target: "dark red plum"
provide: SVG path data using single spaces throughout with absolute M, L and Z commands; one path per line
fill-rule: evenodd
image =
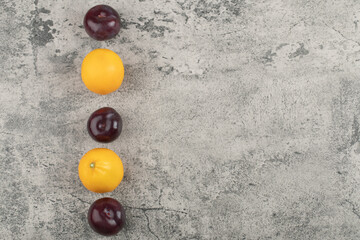
M 120 30 L 121 24 L 119 15 L 116 10 L 111 7 L 107 5 L 97 5 L 89 10 L 86 14 L 84 18 L 84 25 L 85 29 L 89 36 L 97 40 L 107 40 L 112 38 L 116 36 Z
M 87 127 L 88 132 L 91 137 L 96 141 L 106 143 L 111 142 L 118 138 L 122 130 L 122 121 L 121 117 L 118 112 L 117 112 L 112 108 L 108 107 L 104 107 L 99 109 L 92 113 L 88 120 Z
M 124 227 L 125 223 L 125 211 L 122 205 L 116 200 L 112 198 L 102 198 L 95 201 L 90 207 L 88 213 L 88 222 L 91 228 L 96 232 L 103 235 L 107 236 L 116 234 Z

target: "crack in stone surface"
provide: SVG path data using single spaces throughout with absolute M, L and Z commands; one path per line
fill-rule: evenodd
M 140 207 L 124 206 L 126 208 L 139 210 L 146 211 L 162 211 L 175 212 L 184 214 L 188 214 L 187 212 L 178 210 L 164 208 L 162 207 L 154 207 L 150 208 L 152 207 L 145 208 L 147 207 L 142 208 Z
M 349 41 L 351 41 L 355 43 L 360 46 L 360 42 L 357 41 L 349 38 L 345 36 L 342 32 L 338 30 L 334 27 L 330 27 L 327 23 L 323 22 L 329 29 L 331 29 L 336 32 L 340 35 L 345 39 Z
M 360 214 L 356 208 L 355 204 L 349 200 L 347 199 L 346 198 L 345 202 L 349 203 L 352 208 L 352 212 L 360 219 Z
M 163 191 L 161 188 L 160 193 L 158 199 L 158 203 L 161 207 L 162 206 L 161 202 L 161 198 L 163 193 Z
M 69 193 L 71 196 L 77 199 L 83 203 L 90 204 L 92 204 L 76 196 L 71 193 Z
M 148 215 L 147 216 L 145 209 L 143 212 L 147 220 L 147 227 L 150 233 L 153 235 L 159 240 L 159 238 L 153 231 L 150 227 L 150 221 Z

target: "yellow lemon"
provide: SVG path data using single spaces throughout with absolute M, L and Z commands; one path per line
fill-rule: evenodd
M 122 83 L 124 76 L 124 68 L 123 63 L 120 57 L 114 52 L 108 49 L 95 49 L 88 54 L 84 59 L 82 63 L 81 74 L 82 80 L 86 86 L 89 90 L 98 94 L 104 95 L 112 92 L 118 89 Z
M 79 177 L 84 186 L 89 190 L 95 192 L 100 193 L 111 192 L 119 185 L 123 178 L 124 174 L 123 166 L 122 162 L 120 158 L 116 153 L 111 150 L 103 148 L 95 148 L 86 153 L 81 159 L 78 168 Z

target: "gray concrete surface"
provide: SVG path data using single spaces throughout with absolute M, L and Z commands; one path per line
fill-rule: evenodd
M 0 0 L 1 13 L 0 22 L 0 239 L 292 239 L 360 239 L 360 31 L 360 1 L 290 0 L 184 0 L 72 1 L 68 0 L 46 1 Z M 113 193 L 97 194 L 87 191 L 78 180 L 77 168 L 79 160 L 84 153 L 95 147 L 107 147 L 118 153 L 125 166 L 125 179 Z M 108 48 L 118 53 L 125 63 L 125 80 L 117 92 L 104 96 L 97 95 L 87 90 L 80 79 L 80 66 L 85 54 L 96 48 Z M 126 207 L 127 226 L 117 237 L 103 238 L 92 231 L 86 222 L 86 213 L 92 201 L 105 196 L 115 197 Z M 83 16 L 89 8 L 100 3 L 108 3 L 120 12 L 123 20 L 123 27 L 119 36 L 110 41 L 98 42 L 89 38 L 82 27 Z M 109 144 L 98 144 L 87 135 L 86 122 L 91 112 L 106 105 L 119 110 L 125 125 L 119 140 Z

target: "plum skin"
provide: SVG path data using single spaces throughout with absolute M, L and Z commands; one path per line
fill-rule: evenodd
M 122 129 L 122 119 L 120 115 L 117 111 L 110 107 L 105 107 L 97 110 L 91 114 L 88 120 L 87 125 L 87 129 L 90 136 L 96 141 L 106 143 L 111 142 L 118 138 L 121 133 Z
M 88 35 L 93 38 L 100 41 L 106 40 L 110 39 L 114 37 L 119 33 L 121 26 L 120 17 L 116 10 L 111 7 L 107 5 L 97 5 L 90 9 L 89 9 L 84 18 L 84 27 Z
M 91 228 L 96 232 L 102 235 L 108 236 L 117 234 L 120 230 L 124 227 L 126 218 L 125 215 L 125 211 L 122 205 L 116 200 L 112 198 L 106 197 L 96 200 L 90 207 L 88 213 L 88 222 Z

